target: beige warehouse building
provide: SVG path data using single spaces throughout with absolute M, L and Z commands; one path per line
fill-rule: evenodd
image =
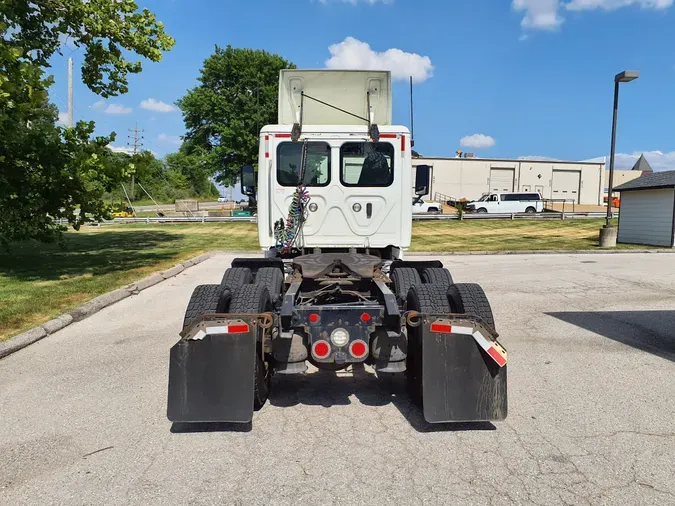
M 605 191 L 605 163 L 473 158 L 441 158 L 421 157 L 413 159 L 413 169 L 418 165 L 429 165 L 432 169 L 432 184 L 429 197 L 467 199 L 473 200 L 488 192 L 538 192 L 546 199 L 562 199 L 582 205 L 602 205 Z

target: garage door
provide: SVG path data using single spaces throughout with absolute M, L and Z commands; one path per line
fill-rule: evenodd
M 553 170 L 552 187 L 552 194 L 551 198 L 556 199 L 563 199 L 579 203 L 579 198 L 581 174 L 580 171 L 569 171 Z
M 490 175 L 490 191 L 495 192 L 513 192 L 514 190 L 515 169 L 491 168 Z

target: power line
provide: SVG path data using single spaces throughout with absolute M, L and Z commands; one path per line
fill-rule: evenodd
M 133 155 L 137 155 L 138 151 L 143 145 L 141 141 L 144 137 L 138 134 L 145 132 L 144 130 L 138 128 L 138 123 L 137 121 L 134 129 L 127 129 L 133 134 L 128 136 L 130 140 L 127 144 L 132 147 Z M 133 200 L 134 196 L 135 182 L 135 175 L 136 174 L 132 173 L 131 180 L 131 199 Z

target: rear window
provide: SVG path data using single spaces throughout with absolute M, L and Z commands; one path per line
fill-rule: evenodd
M 392 184 L 394 176 L 394 158 L 395 150 L 392 144 L 384 142 L 349 142 L 342 145 L 340 150 L 341 168 L 340 178 L 342 185 L 352 187 L 385 187 Z
M 302 183 L 307 186 L 325 186 L 329 184 L 331 169 L 330 159 L 331 149 L 328 143 L 322 142 L 307 142 L 307 157 L 303 181 L 300 181 L 302 142 L 284 142 L 277 145 L 277 181 L 279 185 L 295 187 Z

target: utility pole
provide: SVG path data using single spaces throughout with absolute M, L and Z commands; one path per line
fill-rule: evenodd
M 71 129 L 74 125 L 73 114 L 73 59 L 68 57 L 68 125 Z
M 137 154 L 139 149 L 143 145 L 141 141 L 144 137 L 138 134 L 145 132 L 144 130 L 138 128 L 138 123 L 137 121 L 134 129 L 127 129 L 133 134 L 127 137 L 131 140 L 127 143 L 133 149 L 133 155 Z M 136 174 L 132 173 L 131 180 L 131 188 L 130 195 L 132 202 L 134 198 L 135 182 L 135 175 Z

